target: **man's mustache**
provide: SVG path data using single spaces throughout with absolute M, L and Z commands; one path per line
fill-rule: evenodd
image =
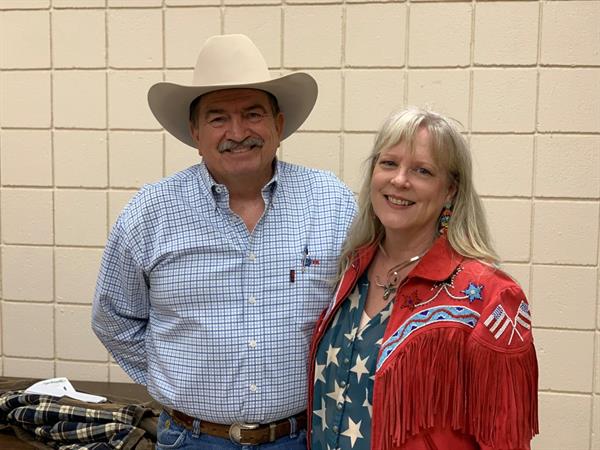
M 228 139 L 220 143 L 217 148 L 220 153 L 227 151 L 234 150 L 241 147 L 248 147 L 258 146 L 262 147 L 264 144 L 264 140 L 260 138 L 256 137 L 248 137 L 240 142 L 233 140 Z

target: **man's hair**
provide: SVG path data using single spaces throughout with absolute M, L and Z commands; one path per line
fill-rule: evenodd
M 471 156 L 466 139 L 460 132 L 456 122 L 435 112 L 416 108 L 410 108 L 390 114 L 378 132 L 371 154 L 365 162 L 366 174 L 361 187 L 358 200 L 359 210 L 343 248 L 340 263 L 340 277 L 348 266 L 356 249 L 368 244 L 381 242 L 385 236 L 385 229 L 375 214 L 371 201 L 371 185 L 373 170 L 381 152 L 400 143 L 404 143 L 413 152 L 415 139 L 420 129 L 426 128 L 430 136 L 434 161 L 447 171 L 450 181 L 457 188 L 453 201 L 453 211 L 448 226 L 448 240 L 453 249 L 463 256 L 480 260 L 492 264 L 499 260 L 493 249 L 482 205 L 473 185 Z
M 198 116 L 200 103 L 202 96 L 198 96 L 190 103 L 189 112 L 189 120 L 194 128 L 197 126 Z M 269 92 L 265 91 L 261 91 L 267 95 L 271 108 L 273 117 L 277 117 L 280 112 L 278 102 L 275 96 Z

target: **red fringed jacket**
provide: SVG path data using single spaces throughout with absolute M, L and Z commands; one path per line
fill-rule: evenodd
M 475 450 L 500 450 L 530 449 L 530 439 L 538 433 L 537 400 L 538 368 L 531 330 L 531 319 L 528 303 L 520 287 L 502 271 L 455 253 L 443 235 L 409 274 L 396 293 L 395 302 L 383 339 L 378 359 L 374 385 L 371 448 L 375 450 Z M 310 380 L 314 380 L 314 363 L 317 346 L 341 303 L 351 292 L 360 276 L 369 266 L 378 246 L 374 245 L 359 250 L 351 266 L 343 276 L 331 306 L 319 319 L 311 347 Z M 308 402 L 312 406 L 312 385 Z

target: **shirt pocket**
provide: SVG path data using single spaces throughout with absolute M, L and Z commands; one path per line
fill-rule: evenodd
M 322 312 L 329 304 L 334 293 L 337 280 L 337 269 L 338 257 L 331 253 L 314 251 L 314 255 L 309 254 L 303 265 L 301 257 L 295 268 L 295 281 L 287 283 L 295 299 L 292 310 L 295 323 L 299 325 L 303 331 L 312 333 L 316 321 Z

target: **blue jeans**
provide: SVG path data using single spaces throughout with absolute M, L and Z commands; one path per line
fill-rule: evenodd
M 283 437 L 271 443 L 259 445 L 239 445 L 227 439 L 216 437 L 204 433 L 197 434 L 173 420 L 168 413 L 162 411 L 159 418 L 157 428 L 157 450 L 306 450 L 306 430 L 300 430 L 296 435 Z

